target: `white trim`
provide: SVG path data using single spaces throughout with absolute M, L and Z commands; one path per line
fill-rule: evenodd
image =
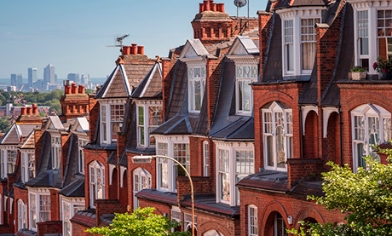
M 328 132 L 328 125 L 329 117 L 330 117 L 332 113 L 337 112 L 335 113 L 339 114 L 339 109 L 335 107 L 323 107 L 323 138 L 327 138 Z
M 310 111 L 314 111 L 318 116 L 318 107 L 315 105 L 306 105 L 301 107 L 302 117 L 302 135 L 305 135 L 305 128 L 306 120 L 307 116 Z
M 113 164 L 109 164 L 109 185 L 112 185 L 113 175 L 114 170 L 116 167 L 117 166 Z
M 127 168 L 122 166 L 120 166 L 120 186 L 121 188 L 124 187 L 124 172 L 127 171 Z
M 248 223 L 247 227 L 248 231 L 248 236 L 258 236 L 258 208 L 254 205 L 248 205 L 247 210 L 248 214 Z M 256 231 L 256 233 L 251 233 L 252 226 L 253 227 L 254 227 Z M 251 216 L 251 209 L 253 209 L 253 216 Z M 251 222 L 253 219 L 253 224 L 251 224 Z

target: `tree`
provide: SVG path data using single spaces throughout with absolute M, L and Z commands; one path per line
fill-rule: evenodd
M 4 133 L 5 133 L 10 129 L 11 125 L 9 120 L 8 118 L 10 117 L 2 116 L 4 117 L 0 117 L 0 131 Z
M 154 214 L 155 208 L 149 207 L 144 208 L 139 208 L 135 210 L 132 214 L 124 213 L 115 213 L 115 216 L 112 222 L 109 226 L 99 227 L 94 227 L 86 230 L 86 232 L 96 234 L 107 236 L 153 236 L 170 235 L 175 236 L 190 235 L 189 232 L 177 232 L 171 233 L 171 229 L 176 227 L 180 224 L 177 221 L 170 220 L 162 215 Z
M 366 169 L 360 167 L 355 174 L 347 164 L 342 167 L 332 162 L 327 163 L 332 168 L 329 172 L 323 173 L 323 183 L 322 187 L 325 195 L 321 197 L 308 196 L 308 199 L 313 200 L 329 209 L 337 209 L 346 215 L 346 223 L 336 225 L 328 223 L 323 225 L 319 223 L 307 223 L 301 222 L 302 226 L 299 232 L 295 230 L 288 231 L 297 235 L 382 235 L 392 235 L 392 167 L 391 160 L 392 149 L 380 150 L 389 155 L 386 165 L 382 164 L 377 160 L 372 159 L 370 156 L 365 158 L 367 166 Z

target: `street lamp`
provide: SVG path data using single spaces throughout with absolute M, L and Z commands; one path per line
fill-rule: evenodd
M 184 170 L 189 180 L 191 188 L 191 201 L 192 221 L 192 236 L 194 236 L 194 195 L 193 182 L 190 175 L 188 171 L 180 162 L 173 158 L 168 156 L 161 155 L 145 156 L 142 155 L 138 156 L 133 156 L 132 158 L 132 162 L 135 163 L 150 163 L 152 158 L 162 158 L 171 160 L 174 162 Z

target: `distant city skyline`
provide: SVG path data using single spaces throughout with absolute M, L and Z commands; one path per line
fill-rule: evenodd
M 90 1 L 79 1 L 75 0 L 50 2 L 41 0 L 20 0 L 1 2 L 0 16 L 0 78 L 10 78 L 11 74 L 22 74 L 23 79 L 28 78 L 27 72 L 28 68 L 37 68 L 38 79 L 43 79 L 44 68 L 49 64 L 54 65 L 58 79 L 66 79 L 69 73 L 89 74 L 91 78 L 106 78 L 115 66 L 114 62 L 120 53 L 118 47 L 107 47 L 116 44 L 115 38 L 125 34 L 130 34 L 123 42 L 124 46 L 133 43 L 145 46 L 145 54 L 152 59 L 157 55 L 166 57 L 170 49 L 183 45 L 187 39 L 193 38 L 191 22 L 199 9 L 199 4 L 204 0 L 167 0 L 163 1 L 147 0 L 139 1 L 119 0 L 115 2 L 102 0 Z M 267 0 L 249 0 L 249 17 L 257 17 L 257 11 L 266 9 Z M 216 3 L 224 3 L 226 12 L 232 16 L 237 16 L 237 9 L 234 5 L 232 0 L 215 0 Z M 239 16 L 247 16 L 247 6 L 239 9 Z

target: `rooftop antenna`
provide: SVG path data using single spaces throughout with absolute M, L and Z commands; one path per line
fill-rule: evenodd
M 129 36 L 129 34 L 125 34 L 125 35 L 119 37 L 115 37 L 117 38 L 115 39 L 117 43 L 114 45 L 108 45 L 108 47 L 118 47 L 122 48 L 120 50 L 121 52 L 123 45 L 123 39 Z
M 237 8 L 237 20 L 238 22 L 239 8 L 243 7 L 247 4 L 247 0 L 234 0 L 234 4 Z M 249 17 L 249 4 L 248 6 L 248 19 Z

